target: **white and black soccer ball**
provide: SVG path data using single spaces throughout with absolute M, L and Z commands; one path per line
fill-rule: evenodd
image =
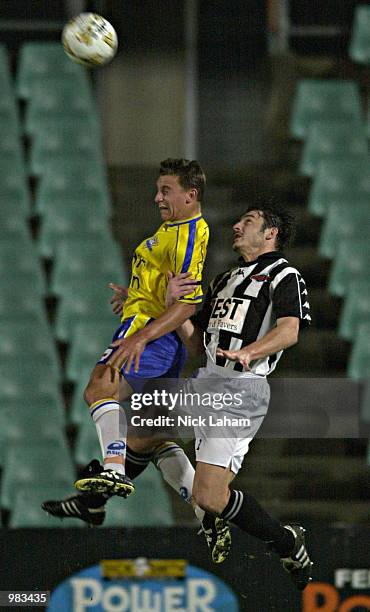
M 62 44 L 67 55 L 73 60 L 88 67 L 100 66 L 106 64 L 113 58 L 116 53 L 118 45 L 118 41 L 116 32 L 112 24 L 103 17 L 94 13 L 81 13 L 69 21 L 65 26 L 62 33 Z

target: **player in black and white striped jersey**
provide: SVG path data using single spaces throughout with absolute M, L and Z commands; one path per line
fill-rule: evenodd
M 293 524 L 283 526 L 266 512 L 248 492 L 232 489 L 230 485 L 240 468 L 251 441 L 257 432 L 267 412 L 269 399 L 269 388 L 266 378 L 275 368 L 283 350 L 297 343 L 300 328 L 310 324 L 309 304 L 305 282 L 298 270 L 291 266 L 280 250 L 288 244 L 292 236 L 294 224 L 293 218 L 281 208 L 268 204 L 259 205 L 248 210 L 233 227 L 234 235 L 233 248 L 241 256 L 236 266 L 215 278 L 209 289 L 201 311 L 176 330 L 190 352 L 194 354 L 206 352 L 207 366 L 199 370 L 195 379 L 189 381 L 188 391 L 196 391 L 209 379 L 213 393 L 227 388 L 228 392 L 243 391 L 243 406 L 224 408 L 224 413 L 250 417 L 251 425 L 239 425 L 223 433 L 224 437 L 212 433 L 212 428 L 202 423 L 195 426 L 197 464 L 193 488 L 193 501 L 207 512 L 232 522 L 248 533 L 270 544 L 299 588 L 303 589 L 311 579 L 312 563 L 307 553 L 303 526 Z M 173 294 L 181 295 L 181 288 L 192 282 L 185 274 L 182 278 L 172 279 Z

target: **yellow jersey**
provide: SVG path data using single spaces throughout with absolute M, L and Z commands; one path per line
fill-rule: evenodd
M 128 293 L 128 297 L 123 307 L 122 321 L 135 316 L 126 337 L 144 327 L 150 318 L 157 318 L 165 312 L 166 308 L 165 300 L 168 281 L 167 273 L 170 271 L 176 274 L 187 272 L 200 283 L 193 292 L 178 301 L 191 304 L 201 303 L 203 296 L 201 284 L 203 267 L 206 255 L 209 233 L 208 225 L 200 213 L 191 218 L 181 221 L 163 223 L 154 235 L 144 240 L 135 250 L 132 262 L 132 273 Z

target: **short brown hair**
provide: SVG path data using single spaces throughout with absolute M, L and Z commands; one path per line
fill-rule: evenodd
M 162 175 L 170 175 L 177 176 L 180 184 L 183 189 L 188 190 L 194 188 L 197 190 L 197 199 L 200 203 L 203 198 L 205 189 L 206 179 L 205 175 L 198 161 L 194 160 L 191 161 L 183 158 L 168 158 L 161 162 L 159 174 Z

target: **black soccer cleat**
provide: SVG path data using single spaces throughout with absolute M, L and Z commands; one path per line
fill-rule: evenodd
M 212 560 L 215 564 L 219 564 L 225 561 L 230 551 L 231 545 L 231 534 L 228 523 L 223 519 L 218 517 L 214 517 L 206 513 L 202 522 L 201 530 L 198 532 L 204 534 L 208 546 L 211 551 Z
M 64 518 L 78 518 L 92 526 L 99 526 L 103 524 L 105 517 L 105 507 L 104 505 L 98 508 L 89 508 L 87 505 L 83 495 L 77 495 L 61 500 L 49 500 L 42 503 L 41 508 L 50 515 L 63 519 Z
M 74 486 L 79 490 L 83 492 L 100 493 L 106 493 L 126 498 L 132 493 L 134 492 L 135 488 L 131 480 L 125 475 L 110 469 L 103 469 L 100 472 L 89 475 L 82 475 L 75 481 Z
M 291 531 L 295 538 L 295 544 L 290 556 L 286 558 L 281 558 L 281 560 L 284 570 L 288 572 L 297 588 L 302 591 L 312 580 L 312 572 L 313 562 L 311 561 L 306 548 L 305 541 L 305 530 L 302 526 L 295 524 L 285 525 L 285 528 Z

